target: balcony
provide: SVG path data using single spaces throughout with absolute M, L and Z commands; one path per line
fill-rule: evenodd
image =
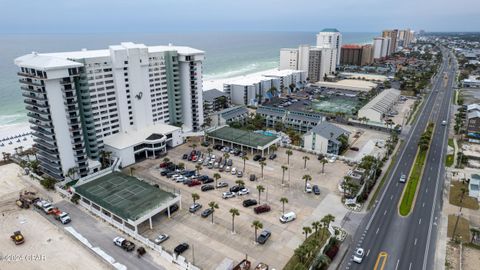
M 36 126 L 39 126 L 43 128 L 52 129 L 53 127 L 54 126 L 49 123 L 50 122 L 46 123 L 38 120 L 29 119 L 28 122 Z
M 47 102 L 43 103 L 39 103 L 35 101 L 37 100 L 28 99 L 26 99 L 25 98 L 24 103 L 34 106 L 42 108 L 47 108 L 49 107 Z
M 57 163 L 52 162 L 47 159 L 46 159 L 40 155 L 38 158 L 42 167 L 45 167 L 52 171 L 61 171 L 61 165 Z
M 75 105 L 68 105 L 65 109 L 66 112 L 74 112 L 78 111 L 78 107 Z
M 30 126 L 31 129 L 45 135 L 49 135 L 53 136 L 54 134 L 54 133 L 38 126 Z
M 30 88 L 26 86 L 22 85 L 21 87 L 20 85 L 21 90 L 28 92 L 34 93 L 36 94 L 40 93 L 41 94 L 46 92 L 42 89 L 37 87 L 38 88 Z
M 48 100 L 47 99 L 46 97 L 39 93 L 39 94 L 28 93 L 24 92 L 23 94 L 22 92 L 22 96 L 27 98 L 30 99 L 44 101 Z
M 39 139 L 41 139 L 47 142 L 54 142 L 55 140 L 52 135 L 52 137 L 45 136 L 44 134 L 37 132 L 33 132 L 33 136 Z M 35 138 L 34 139 L 35 141 Z
M 87 161 L 87 157 L 86 159 L 85 154 L 81 155 L 81 156 L 76 158 L 76 161 L 79 162 Z M 87 165 L 88 167 L 88 164 Z
M 57 149 L 57 148 L 53 143 L 53 139 L 49 139 L 35 138 L 32 140 L 38 145 L 36 146 L 40 145 L 45 148 L 50 149 Z
M 61 85 L 65 85 L 75 83 L 71 80 L 62 80 L 59 82 Z
M 83 136 L 80 132 L 76 132 L 70 135 L 72 136 L 69 136 L 73 139 L 76 139 L 83 138 Z
M 53 171 L 46 168 L 41 167 L 41 171 L 42 171 L 46 174 L 58 180 L 62 180 L 63 178 L 61 171 L 62 170 L 57 170 Z
M 37 151 L 38 155 L 39 155 L 46 158 L 50 160 L 55 160 L 59 159 L 58 153 L 54 153 L 54 151 L 46 149 L 47 148 L 41 148 L 41 146 L 37 146 Z
M 43 117 L 38 114 L 34 113 L 29 113 L 31 112 L 27 113 L 27 116 L 41 121 L 47 122 L 51 122 L 51 120 L 47 118 Z
M 45 86 L 41 83 L 32 81 L 31 80 L 29 81 L 25 79 L 19 79 L 19 81 L 20 83 L 34 86 Z

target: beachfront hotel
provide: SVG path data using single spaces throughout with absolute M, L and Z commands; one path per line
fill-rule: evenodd
M 154 157 L 166 151 L 166 147 L 173 147 L 183 142 L 181 131 L 199 131 L 203 124 L 202 71 L 203 51 L 184 46 L 148 46 L 126 42 L 112 46 L 104 50 L 86 50 L 58 53 L 32 53 L 15 59 L 15 63 L 19 68 L 18 75 L 42 171 L 57 179 L 63 179 L 70 168 L 77 168 L 78 176 L 82 177 L 97 170 L 100 165 L 98 161 L 103 149 L 112 152 L 112 156 L 121 158 L 123 167 L 145 158 Z

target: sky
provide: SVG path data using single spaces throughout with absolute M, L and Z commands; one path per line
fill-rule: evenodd
M 389 28 L 408 28 L 435 32 L 442 31 L 480 31 L 480 0 L 474 0 L 312 0 L 72 0 L 0 0 L 0 33 L 90 33 L 135 32 L 149 33 L 162 32 L 241 31 L 317 31 L 321 28 L 334 27 L 343 32 L 374 32 Z

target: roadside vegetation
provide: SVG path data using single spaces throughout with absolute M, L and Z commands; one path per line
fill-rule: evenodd
M 454 156 L 453 154 L 449 154 L 446 156 L 446 160 L 445 163 L 446 167 L 451 167 L 453 165 L 454 161 Z
M 479 205 L 478 201 L 474 198 L 468 196 L 468 183 L 461 181 L 452 181 L 450 186 L 449 199 L 450 204 L 461 207 L 469 208 L 470 209 L 477 210 L 479 209 Z
M 406 216 L 410 213 L 414 200 L 418 185 L 421 179 L 431 139 L 434 128 L 434 123 L 429 123 L 425 131 L 422 135 L 418 143 L 419 147 L 417 154 L 406 185 L 402 198 L 399 211 L 402 216 Z

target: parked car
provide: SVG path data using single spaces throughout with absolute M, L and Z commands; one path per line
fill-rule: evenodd
M 201 143 L 202 146 L 207 147 L 211 144 L 207 141 L 205 141 Z
M 188 158 L 188 154 L 184 154 L 182 157 L 182 159 L 186 160 Z
M 287 223 L 292 221 L 296 219 L 296 214 L 293 212 L 289 212 L 284 214 L 279 218 L 279 219 L 281 223 Z
M 242 152 L 242 151 L 237 149 L 234 153 L 235 156 L 239 156 Z
M 225 169 L 226 172 L 230 172 L 231 168 L 230 166 L 226 166 Z
M 235 167 L 234 167 L 231 169 L 231 173 L 232 175 L 236 175 L 237 171 Z
M 189 208 L 189 211 L 190 213 L 194 213 L 198 210 L 202 208 L 202 205 L 198 203 L 196 203 L 192 204 Z
M 186 243 L 182 243 L 180 244 L 176 247 L 175 247 L 174 251 L 177 255 L 181 254 L 186 251 L 189 247 L 190 246 Z
M 222 198 L 225 199 L 231 198 L 235 197 L 235 193 L 228 191 L 230 192 L 225 192 L 222 194 Z
M 205 185 L 204 184 L 201 188 L 201 191 L 205 192 L 210 190 L 214 190 L 215 188 L 213 185 L 209 184 Z
M 364 251 L 363 248 L 357 248 L 355 252 L 353 257 L 353 261 L 359 264 L 362 263 L 364 255 Z
M 242 188 L 241 186 L 235 185 L 236 186 L 232 186 L 229 190 L 231 191 L 229 192 L 233 192 L 235 193 L 241 190 Z
M 265 157 L 261 156 L 259 160 L 260 161 L 265 161 L 267 159 Z
M 129 241 L 122 237 L 115 237 L 113 240 L 114 244 L 120 247 L 129 252 L 135 249 L 135 244 Z
M 211 183 L 215 182 L 214 181 L 214 179 L 209 177 L 203 181 L 204 184 Z
M 243 177 L 243 171 L 238 171 L 237 174 L 238 179 L 239 178 Z
M 188 182 L 188 186 L 191 187 L 195 186 L 203 184 L 202 183 L 202 182 L 198 180 L 191 180 L 189 184 Z
M 270 161 L 271 160 L 274 160 L 277 156 L 277 154 L 273 153 L 269 156 Z
M 255 215 L 256 214 L 258 214 L 268 212 L 271 210 L 270 206 L 266 204 L 265 204 L 258 206 L 254 208 Z
M 240 190 L 237 192 L 237 196 L 238 195 L 240 196 L 249 194 L 249 192 L 250 192 L 248 188 L 244 188 Z
M 247 199 L 243 201 L 242 205 L 245 207 L 254 206 L 252 205 L 257 205 L 257 201 L 254 199 Z
M 169 235 L 165 234 L 161 234 L 154 239 L 154 243 L 158 245 L 167 240 L 168 238 L 169 240 Z
M 251 174 L 249 178 L 250 181 L 255 181 L 256 179 L 256 175 L 255 174 Z
M 357 147 L 350 147 L 350 150 L 355 151 L 359 151 L 359 148 Z
M 232 159 L 228 159 L 226 163 L 228 166 L 232 166 L 233 164 L 233 163 Z
M 169 209 L 170 209 L 170 214 L 174 213 L 175 212 L 179 209 L 179 206 L 176 204 L 172 205 L 171 205 Z M 168 211 L 166 211 L 165 214 L 168 215 Z
M 312 187 L 310 183 L 307 183 L 305 187 L 305 192 L 307 193 L 311 193 L 312 191 Z
M 253 161 L 259 161 L 260 160 L 262 156 L 257 154 L 257 156 L 256 154 L 253 158 Z
M 213 212 L 214 211 L 210 208 L 208 208 L 204 210 L 201 215 L 204 219 L 205 218 L 212 214 Z
M 219 188 L 228 187 L 228 183 L 221 181 L 219 182 L 218 182 L 216 187 Z
M 314 194 L 316 195 L 320 195 L 320 187 L 319 189 L 318 185 L 313 185 L 312 189 Z
M 271 232 L 267 230 L 263 230 L 260 234 L 257 239 L 257 242 L 260 244 L 265 244 L 266 242 L 270 237 L 271 236 Z

